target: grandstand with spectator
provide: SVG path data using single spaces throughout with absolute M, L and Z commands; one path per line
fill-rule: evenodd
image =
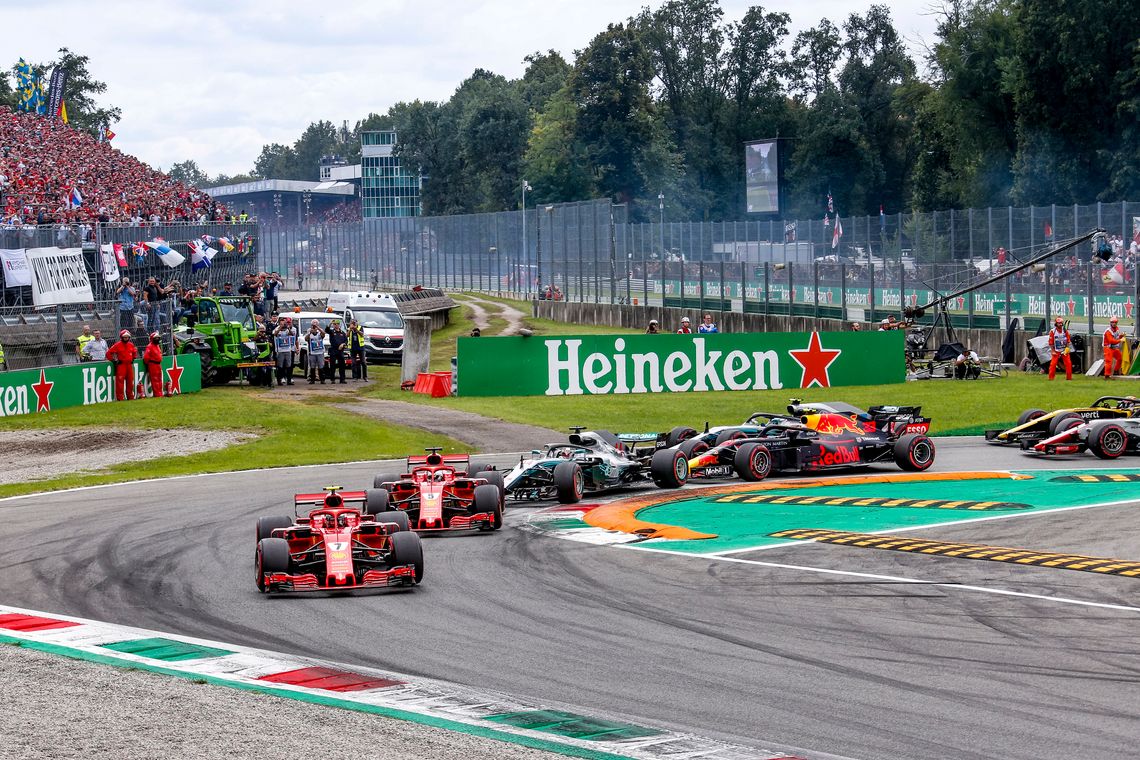
M 34 114 L 16 113 L 0 105 L 0 206 L 3 210 L 3 220 L 7 225 L 46 224 L 93 225 L 97 223 L 140 226 L 185 222 L 207 223 L 226 219 L 228 208 L 197 188 L 189 187 L 85 132 L 59 121 Z

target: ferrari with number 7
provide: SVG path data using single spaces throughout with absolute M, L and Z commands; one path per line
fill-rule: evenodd
M 323 493 L 299 494 L 294 497 L 294 517 L 276 516 L 258 518 L 256 528 L 256 585 L 262 593 L 332 590 L 354 590 L 417 585 L 422 580 L 424 569 L 422 546 L 418 535 L 410 531 L 406 514 L 383 509 L 386 505 L 365 491 L 347 492 L 336 486 L 328 486 Z M 300 510 L 307 508 L 306 515 L 300 516 Z

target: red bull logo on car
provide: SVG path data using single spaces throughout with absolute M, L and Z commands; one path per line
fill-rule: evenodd
M 806 426 L 823 434 L 836 434 L 846 432 L 860 434 L 869 431 L 855 420 L 848 416 L 836 413 L 822 413 L 818 414 L 805 415 L 803 419 Z M 870 428 L 873 432 L 874 426 L 871 422 Z

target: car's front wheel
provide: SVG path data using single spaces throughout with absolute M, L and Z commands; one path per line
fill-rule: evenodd
M 1127 432 L 1118 424 L 1107 424 L 1100 427 L 1089 437 L 1089 448 L 1096 457 L 1103 459 L 1116 459 L 1124 453 L 1127 447 Z
M 558 463 L 555 467 L 552 475 L 558 501 L 563 504 L 572 504 L 580 502 L 584 493 L 585 477 L 578 462 L 566 461 Z
M 653 454 L 650 463 L 651 475 L 656 485 L 662 488 L 678 488 L 685 485 L 689 477 L 689 457 L 679 448 L 677 449 L 660 449 Z

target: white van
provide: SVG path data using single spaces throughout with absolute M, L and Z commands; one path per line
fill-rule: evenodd
M 334 292 L 328 294 L 327 308 L 332 312 L 342 315 L 346 328 L 352 319 L 356 319 L 363 329 L 366 339 L 364 346 L 365 356 L 369 362 L 401 362 L 404 340 L 404 323 L 395 300 L 391 294 L 365 291 Z

